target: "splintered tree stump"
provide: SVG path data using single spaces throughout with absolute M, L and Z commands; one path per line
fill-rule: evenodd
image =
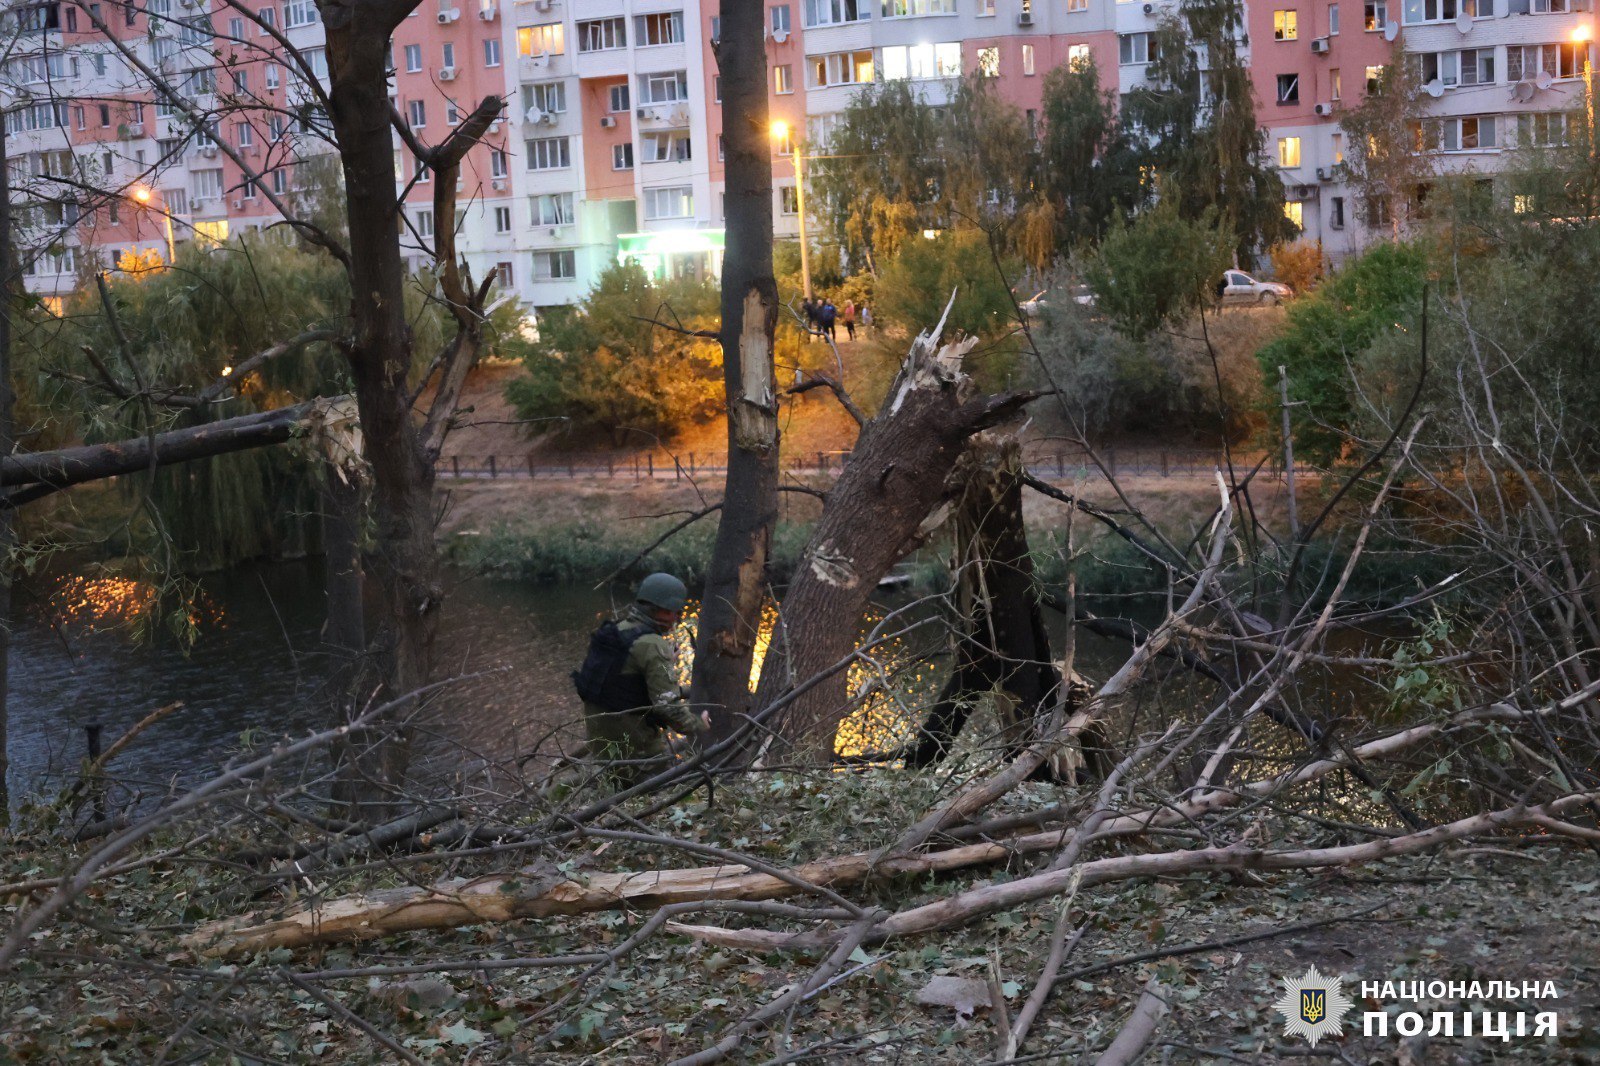
M 796 577 L 780 608 L 780 616 L 753 705 L 760 710 L 851 654 L 873 590 L 895 563 L 924 541 L 945 518 L 956 463 L 971 436 L 1008 418 L 1035 396 L 1031 392 L 977 396 L 961 365 L 977 338 L 941 343 L 944 321 L 916 338 L 878 413 L 864 424 L 856 445 L 843 467 L 802 556 Z M 772 720 L 767 761 L 800 761 L 822 766 L 833 760 L 836 729 L 852 709 L 846 673 L 841 671 L 803 693 Z

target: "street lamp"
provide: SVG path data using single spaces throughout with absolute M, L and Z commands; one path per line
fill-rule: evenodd
M 1588 25 L 1580 25 L 1571 32 L 1571 40 L 1575 43 L 1583 46 L 1582 74 L 1585 88 L 1585 102 L 1586 134 L 1589 139 L 1588 149 L 1592 157 L 1597 149 L 1595 143 L 1596 131 L 1594 89 L 1592 75 L 1590 40 L 1592 36 L 1592 27 Z
M 161 213 L 164 221 L 164 233 L 167 247 L 169 268 L 175 261 L 175 241 L 171 215 L 163 202 Z M 148 186 L 140 184 L 134 187 L 131 194 L 132 199 L 142 207 L 148 208 L 152 202 L 154 194 Z
M 803 158 L 798 146 L 791 145 L 796 182 L 796 201 L 798 220 L 802 278 L 804 296 L 808 301 L 812 296 L 812 291 L 806 233 Z M 771 134 L 775 142 L 782 142 L 790 135 L 790 127 L 786 121 L 779 119 L 771 123 Z

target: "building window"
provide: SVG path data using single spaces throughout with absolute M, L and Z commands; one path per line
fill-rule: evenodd
M 570 138 L 563 136 L 526 140 L 525 145 L 528 170 L 545 170 L 566 168 L 570 166 Z
M 1274 40 L 1279 41 L 1292 41 L 1298 39 L 1297 10 L 1276 10 L 1273 17 L 1274 31 Z
M 630 107 L 629 97 L 630 99 L 629 87 L 627 82 L 609 87 L 609 97 L 608 108 L 611 113 L 619 113 L 628 111 Z
M 871 16 L 871 7 L 873 0 L 804 0 L 804 23 L 807 28 L 868 20 Z
M 535 280 L 569 280 L 576 277 L 575 260 L 575 250 L 540 251 L 533 253 L 533 276 Z
M 799 208 L 798 201 L 798 195 L 796 186 L 779 186 L 780 213 L 787 216 L 798 215 Z
M 977 15 L 980 17 L 992 17 L 996 15 L 995 0 L 978 0 L 978 8 Z
M 1508 80 L 1514 82 L 1533 78 L 1542 71 L 1558 79 L 1582 76 L 1588 43 L 1562 42 L 1542 45 L 1511 46 L 1507 48 L 1506 74 Z M 1480 53 L 1491 49 L 1480 49 Z
M 408 73 L 420 72 L 422 68 L 422 50 L 420 44 L 409 44 L 404 47 L 405 68 Z
M 807 57 L 808 87 L 819 88 L 837 85 L 869 83 L 873 81 L 873 56 L 870 50 Z M 886 56 L 891 50 L 885 49 Z
M 689 97 L 687 76 L 685 71 L 639 75 L 640 93 L 639 105 L 649 105 L 687 101 Z
M 1030 44 L 1023 44 L 1021 47 L 1021 55 L 1023 72 L 1024 76 L 1035 76 L 1035 59 L 1034 46 Z
M 641 137 L 640 146 L 644 162 L 686 162 L 692 158 L 691 139 L 688 130 L 676 129 L 646 133 Z
M 1294 200 L 1284 202 L 1284 215 L 1298 227 L 1303 229 L 1303 202 Z
M 693 213 L 693 190 L 691 186 L 644 189 L 644 219 L 655 220 L 692 217 Z
M 1283 137 L 1278 139 L 1278 166 L 1285 168 L 1295 168 L 1301 166 L 1301 139 L 1297 137 Z
M 1341 134 L 1336 133 L 1331 136 L 1331 140 L 1333 155 L 1333 163 L 1338 166 L 1344 162 L 1343 142 L 1343 138 Z
M 1331 68 L 1329 72 L 1329 79 L 1330 97 L 1331 101 L 1337 102 L 1341 99 L 1342 85 L 1341 73 L 1339 68 Z
M 564 55 L 564 25 L 560 22 L 517 28 L 518 50 L 520 55 L 529 57 L 539 55 Z M 584 24 L 580 24 L 580 35 Z
M 956 0 L 882 0 L 882 14 L 884 18 L 890 18 L 932 15 L 956 15 Z
M 565 83 L 557 81 L 523 85 L 522 94 L 524 110 L 556 114 L 566 113 L 567 107 Z
M 316 6 L 313 0 L 289 0 L 285 5 L 285 27 L 290 28 L 314 24 L 318 21 L 318 14 Z
M 502 179 L 508 177 L 508 154 L 504 149 L 492 148 L 490 154 L 491 169 L 491 179 Z
M 1560 112 L 1519 113 L 1515 118 L 1514 144 L 1519 147 L 1561 147 L 1569 144 L 1568 114 Z
M 683 13 L 679 11 L 648 14 L 635 17 L 636 45 L 640 47 L 683 43 L 684 39 Z
M 574 193 L 558 193 L 534 196 L 530 198 L 530 219 L 532 225 L 550 227 L 572 224 L 575 220 L 574 207 Z
M 717 158 L 720 163 L 726 160 L 726 147 L 725 136 L 720 133 L 717 136 Z
M 1276 79 L 1277 83 L 1277 104 L 1282 105 L 1291 105 L 1299 103 L 1299 74 L 1279 74 Z
M 1365 32 L 1382 32 L 1388 21 L 1387 0 L 1365 0 L 1364 7 L 1363 27 Z
M 434 236 L 434 214 L 432 210 L 418 210 L 415 214 L 414 228 L 417 236 L 421 238 L 426 238 Z
M 268 90 L 275 90 L 279 88 L 281 84 L 281 69 L 275 64 L 268 64 L 265 69 L 264 73 L 265 85 Z
M 1376 95 L 1379 91 L 1385 66 L 1377 65 L 1365 67 L 1365 83 L 1367 95 Z
M 1092 61 L 1092 54 L 1089 46 L 1085 44 L 1074 44 L 1069 46 L 1067 55 L 1069 70 L 1080 72 L 1088 69 Z
M 795 132 L 793 128 L 786 126 L 782 135 L 776 139 L 775 146 L 776 154 L 781 157 L 786 157 L 794 155 L 794 136 Z
M 248 121 L 236 122 L 236 144 L 242 148 L 251 147 L 255 144 L 253 128 Z
M 447 126 L 454 127 L 460 124 L 461 119 L 459 107 L 456 101 L 447 98 L 446 103 L 446 118 Z
M 259 9 L 258 14 L 260 25 L 257 35 L 268 35 L 271 30 L 277 27 L 277 15 L 276 8 L 272 6 L 267 6 Z
M 513 264 L 509 262 L 499 262 L 496 266 L 496 271 L 497 282 L 502 289 L 511 289 L 514 284 Z
M 426 126 L 426 114 L 425 101 L 419 100 L 413 100 L 408 103 L 408 113 L 411 127 L 417 130 Z
M 1445 152 L 1485 150 L 1498 147 L 1496 118 L 1492 116 L 1450 118 L 1440 121 L 1437 128 L 1437 144 Z
M 1403 11 L 1403 19 L 1406 24 L 1412 24 L 1443 21 L 1454 21 L 1461 13 L 1471 17 L 1476 14 L 1476 0 L 1404 0 Z M 1557 10 L 1565 10 L 1565 0 L 1557 0 L 1562 6 Z
M 792 66 L 787 64 L 773 66 L 774 80 L 774 92 L 778 95 L 785 95 L 793 93 Z
M 779 4 L 770 8 L 771 29 L 775 38 L 781 35 L 788 35 L 791 30 L 791 8 L 789 4 Z
M 584 53 L 625 48 L 627 44 L 626 19 L 622 17 L 607 18 L 576 23 L 579 53 Z
M 1343 229 L 1345 225 L 1345 202 L 1343 196 L 1333 196 L 1330 201 L 1329 227 L 1333 229 Z
M 501 66 L 501 41 L 497 38 L 488 38 L 483 41 L 484 62 L 486 67 L 492 68 Z
M 441 51 L 442 66 L 445 68 L 453 68 L 456 66 L 455 55 L 455 47 L 453 42 L 442 42 Z
M 991 78 L 999 77 L 1000 70 L 1000 59 L 999 48 L 994 46 L 977 49 L 977 69 L 981 76 Z
M 633 147 L 632 142 L 613 145 L 613 170 L 632 170 L 634 166 Z
M 1142 32 L 1119 35 L 1119 64 L 1124 65 L 1135 65 L 1148 64 L 1155 59 L 1155 50 L 1152 46 L 1152 34 Z
M 1340 33 L 1339 5 L 1335 3 L 1329 5 L 1328 14 L 1328 36 L 1335 36 Z
M 884 80 L 951 78 L 961 76 L 961 47 L 958 42 L 888 47 L 882 49 L 883 66 L 882 75 Z M 812 63 L 824 57 L 814 57 Z
M 286 171 L 280 168 L 272 171 L 270 177 L 270 183 L 272 190 L 275 195 L 284 195 L 287 190 L 287 176 Z

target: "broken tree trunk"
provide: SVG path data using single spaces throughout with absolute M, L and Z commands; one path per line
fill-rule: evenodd
M 880 411 L 863 426 L 857 444 L 834 487 L 802 556 L 795 580 L 780 606 L 780 617 L 762 673 L 754 706 L 761 709 L 852 652 L 871 593 L 893 564 L 921 543 L 942 522 L 953 468 L 971 436 L 1002 421 L 1034 397 L 1032 393 L 973 396 L 969 378 L 962 372 L 962 360 L 976 343 L 975 337 L 941 344 L 944 320 L 915 339 Z M 850 711 L 847 676 L 842 672 L 797 698 L 772 724 L 770 757 L 822 765 L 832 762 L 836 729 Z
M 953 517 L 955 600 L 962 627 L 955 650 L 954 669 L 907 756 L 907 766 L 920 768 L 942 761 L 979 700 L 990 696 L 1007 742 L 1014 750 L 1036 738 L 1035 720 L 1051 712 L 1060 681 L 1043 618 L 1022 511 L 1023 460 L 1016 436 L 985 433 L 973 437 L 953 476 L 957 486 Z M 1074 709 L 1088 690 L 1078 683 L 1068 695 L 1067 710 Z M 1051 769 L 1062 777 L 1063 765 Z M 1075 753 L 1064 747 L 1061 758 Z
M 411 931 L 628 908 L 657 908 L 676 903 L 733 900 L 771 900 L 805 894 L 808 886 L 837 888 L 872 877 L 917 876 L 1012 860 L 1021 854 L 1059 849 L 1063 837 L 1059 830 L 917 855 L 883 859 L 880 852 L 865 852 L 811 862 L 779 876 L 740 865 L 592 874 L 575 881 L 546 863 L 471 879 L 454 879 L 429 886 L 382 889 L 327 901 L 277 919 L 250 914 L 205 924 L 181 940 L 186 949 L 213 956 L 374 939 Z M 1469 817 L 1416 833 L 1347 846 L 1302 850 L 1264 850 L 1240 845 L 1107 857 L 1005 881 L 986 883 L 886 917 L 865 937 L 869 943 L 946 928 L 1061 892 L 1075 881 L 1082 889 L 1142 877 L 1177 876 L 1201 871 L 1242 870 L 1265 871 L 1357 865 L 1421 852 L 1476 835 L 1554 818 L 1592 802 L 1600 793 L 1569 795 L 1539 807 L 1519 806 Z M 826 944 L 829 936 L 668 925 L 674 931 L 753 951 L 813 948 Z M 1193 802 L 1149 813 L 1108 819 L 1094 837 L 1125 835 L 1192 814 Z M 1232 806 L 1239 793 L 1217 793 L 1216 807 Z

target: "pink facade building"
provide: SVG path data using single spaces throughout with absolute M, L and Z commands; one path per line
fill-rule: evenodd
M 724 175 L 715 44 L 719 32 L 716 3 L 702 0 L 426 0 L 394 36 L 392 102 L 421 140 L 436 144 L 487 95 L 505 99 L 505 111 L 463 166 L 457 219 L 435 219 L 429 177 L 396 136 L 394 177 L 406 203 L 403 245 L 419 266 L 438 226 L 456 225 L 459 246 L 476 278 L 492 274 L 528 308 L 575 302 L 607 264 L 625 256 L 660 274 L 714 274 L 721 263 Z M 89 264 L 113 265 L 128 252 L 166 259 L 176 245 L 272 224 L 279 205 L 326 193 L 332 174 L 319 95 L 327 70 L 320 17 L 313 0 L 250 1 L 243 11 L 208 0 L 12 4 L 8 11 L 15 42 L 0 79 L 14 187 L 30 246 L 27 282 L 50 298 L 72 290 Z M 1286 211 L 1336 259 L 1382 232 L 1343 182 L 1340 111 L 1358 103 L 1383 66 L 1400 54 L 1424 89 L 1425 141 L 1442 171 L 1490 174 L 1515 145 L 1560 143 L 1568 114 L 1582 104 L 1593 25 L 1592 0 L 1248 0 L 1241 48 L 1251 68 L 1259 118 L 1287 188 Z M 1092 56 L 1108 91 L 1126 93 L 1144 82 L 1159 21 L 1177 10 L 1172 0 L 768 0 L 765 5 L 777 231 L 785 239 L 798 234 L 795 153 L 824 154 L 835 119 L 868 83 L 906 78 L 931 105 L 947 99 L 956 78 L 977 71 L 994 78 L 1000 94 L 1037 121 L 1047 72 Z M 177 102 L 152 91 L 153 71 L 179 92 Z

